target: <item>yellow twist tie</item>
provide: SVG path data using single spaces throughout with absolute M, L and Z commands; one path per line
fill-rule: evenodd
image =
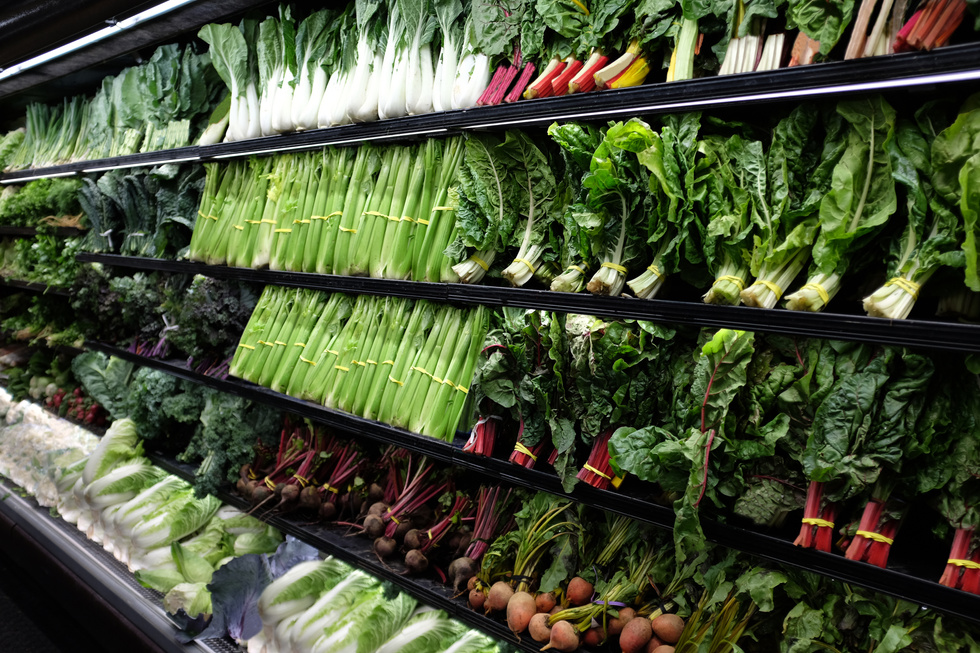
M 654 264 L 649 265 L 646 269 L 651 272 L 658 278 L 662 277 L 663 276 L 661 272 L 658 267 Z
M 377 365 L 377 362 L 369 359 L 368 360 L 367 358 L 366 363 L 374 365 Z
M 469 390 L 467 387 L 462 387 L 464 386 L 457 385 L 456 388 L 458 390 L 464 394 L 468 394 Z
M 358 361 L 354 360 L 356 361 L 352 361 L 352 363 L 357 364 L 357 365 L 362 367 L 366 367 L 366 363 L 364 362 Z
M 434 376 L 432 376 L 432 380 L 438 384 L 443 384 L 443 380 L 438 377 Z
M 888 286 L 894 285 L 897 286 L 911 296 L 913 300 L 917 300 L 919 291 L 921 289 L 921 285 L 903 277 L 894 277 L 884 284 Z
M 255 470 L 249 469 L 248 476 L 250 479 L 255 480 L 257 479 L 257 476 L 254 471 Z
M 397 517 L 391 516 L 391 520 L 397 525 L 400 525 L 400 521 L 396 518 Z
M 587 273 L 586 269 L 580 266 L 576 265 L 570 265 L 569 269 L 578 271 L 579 272 L 584 275 Z
M 535 463 L 537 460 L 537 456 L 529 449 L 521 442 L 517 442 L 514 447 L 515 451 L 523 454 L 531 458 Z
M 397 223 L 402 221 L 403 218 L 401 218 L 398 216 L 392 216 L 388 215 L 390 216 L 384 216 L 390 221 L 392 221 Z
M 259 224 L 270 224 L 275 225 L 278 223 L 274 220 L 270 219 L 263 219 L 259 221 Z
M 291 233 L 293 229 L 288 229 L 278 228 L 274 230 L 274 233 Z
M 390 219 L 392 218 L 389 216 L 376 211 L 369 211 L 367 212 L 363 212 L 362 215 L 373 216 L 378 217 L 382 217 Z
M 777 300 L 781 298 L 783 291 L 779 286 L 772 282 L 767 280 L 759 279 L 755 282 L 761 284 L 768 289 L 775 295 Z
M 297 474 L 294 474 L 294 478 L 298 480 L 301 487 L 306 488 L 309 484 L 309 480 L 306 478 Z
M 272 343 L 261 340 L 260 341 L 259 339 L 258 344 L 268 345 L 267 346 L 273 347 L 275 345 Z
M 456 385 L 449 379 L 447 378 L 441 383 L 450 385 L 452 387 L 456 387 Z
M 876 542 L 888 545 L 893 545 L 894 540 L 875 532 L 861 530 L 857 530 L 856 535 L 872 540 Z
M 401 218 L 401 222 L 402 221 L 416 222 L 417 221 L 413 218 L 409 216 L 402 216 Z
M 960 559 L 948 559 L 947 564 L 968 569 L 980 569 L 980 563 L 975 562 L 970 560 Z
M 740 292 L 744 289 L 744 282 L 741 278 L 731 275 L 722 275 L 716 279 L 714 283 L 716 284 L 723 281 L 727 281 L 733 284 L 737 287 Z
M 316 361 L 311 360 L 306 358 L 301 355 L 300 358 L 301 361 L 312 365 L 315 367 L 317 365 Z
M 324 349 L 324 353 L 328 353 L 335 356 L 339 356 L 339 352 L 338 351 L 326 349 L 325 351 Z
M 353 234 L 357 234 L 357 229 L 353 229 L 341 227 L 339 227 L 340 231 L 349 233 Z
M 329 485 L 330 484 L 324 484 L 322 487 L 323 490 L 336 494 L 339 494 L 339 489 Z
M 265 484 L 269 489 L 274 491 L 276 486 L 267 476 L 264 481 Z
M 433 207 L 432 211 L 433 213 L 439 211 L 455 211 L 454 207 L 448 206 L 436 206 L 438 207 Z
M 256 348 L 255 347 L 250 345 L 244 344 L 240 344 L 238 345 L 240 348 L 244 348 L 249 350 L 253 350 Z
M 341 366 L 337 365 L 335 365 L 335 369 L 345 372 L 349 372 L 350 371 L 348 367 Z
M 628 271 L 626 267 L 614 263 L 608 262 L 603 262 L 600 267 L 609 268 L 614 270 L 620 273 L 625 275 Z
M 419 219 L 418 218 L 417 223 L 422 225 L 426 225 L 426 226 L 430 224 L 428 220 L 424 219 Z
M 212 219 L 210 220 L 218 221 L 218 217 L 213 215 L 205 215 L 201 214 L 201 216 L 207 219 Z
M 391 382 L 395 383 L 400 386 L 404 387 L 404 382 L 400 381 L 389 375 L 388 380 Z
M 823 519 L 817 518 L 805 518 L 801 520 L 803 524 L 812 525 L 819 527 L 830 528 L 834 528 L 834 523 Z
M 295 343 L 294 346 L 298 346 L 304 348 L 306 347 L 306 344 L 304 343 Z
M 240 225 L 233 225 L 235 229 L 244 231 L 244 227 Z
M 393 367 L 394 362 L 393 360 L 386 360 L 381 363 L 381 365 L 392 365 Z
M 817 293 L 824 305 L 828 304 L 830 299 L 829 294 L 825 288 L 821 284 L 815 283 L 806 283 L 800 290 L 806 290 L 808 289 L 813 290 Z
M 309 224 L 311 223 L 311 219 L 295 219 L 292 224 Z
M 594 473 L 605 479 L 612 480 L 610 476 L 604 473 L 587 463 L 582 467 L 586 470 Z
M 413 371 L 417 371 L 426 375 L 430 377 L 430 379 L 433 375 L 423 368 L 414 366 L 410 368 Z
M 470 258 L 480 266 L 484 271 L 488 271 L 489 265 L 482 259 L 474 254 Z
M 518 262 L 522 263 L 527 266 L 532 275 L 536 273 L 536 269 L 528 260 L 521 258 L 515 258 L 513 262 Z
M 254 220 L 246 220 L 244 221 L 248 224 L 261 224 L 261 220 L 258 221 Z
M 274 344 L 282 346 L 288 346 L 286 342 L 278 341 L 274 341 Z
M 427 534 L 430 540 L 434 539 L 433 536 L 432 530 L 430 528 L 427 532 Z

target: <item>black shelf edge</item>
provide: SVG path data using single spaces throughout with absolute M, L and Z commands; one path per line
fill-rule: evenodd
M 198 161 L 200 157 L 200 149 L 197 145 L 180 148 L 141 153 L 109 158 L 76 162 L 35 169 L 27 169 L 5 173 L 0 178 L 6 183 L 26 182 L 35 179 L 56 176 L 67 176 L 78 173 L 97 172 L 103 172 L 114 169 L 152 166 L 168 163 L 180 163 Z
M 866 316 L 713 305 L 700 303 L 653 299 L 649 300 L 556 292 L 552 291 L 475 285 L 421 282 L 215 266 L 200 263 L 115 255 L 82 253 L 77 255 L 77 260 L 137 269 L 201 275 L 256 283 L 309 288 L 325 291 L 392 296 L 472 305 L 509 306 L 569 313 L 589 314 L 612 318 L 629 319 L 712 328 L 731 328 L 796 336 L 824 338 L 963 352 L 980 352 L 980 325 L 922 320 L 891 320 Z
M 0 237 L 33 237 L 38 235 L 38 229 L 34 227 L 4 226 L 0 226 Z M 84 235 L 87 230 L 73 227 L 49 227 L 42 232 L 61 237 L 70 237 Z
M 298 519 L 256 511 L 252 514 L 265 522 L 311 546 L 383 580 L 389 581 L 425 604 L 444 610 L 449 616 L 485 633 L 529 653 L 535 653 L 540 650 L 540 646 L 527 637 L 519 641 L 502 621 L 493 620 L 469 608 L 465 599 L 466 594 L 459 598 L 454 598 L 451 588 L 432 579 L 406 575 L 404 566 L 399 562 L 391 560 L 382 563 L 373 551 L 370 542 L 363 538 L 346 536 L 347 529 L 337 526 L 303 523 Z M 194 468 L 158 454 L 151 453 L 147 456 L 153 463 L 170 473 L 193 483 Z M 215 495 L 225 503 L 247 512 L 255 507 L 239 496 L 227 491 L 221 490 Z
M 67 289 L 54 286 L 50 286 L 46 284 L 13 279 L 0 279 L 0 287 L 7 287 L 40 294 L 44 294 L 54 296 L 69 297 L 70 293 Z
M 0 176 L 2 180 L 78 172 L 92 168 L 140 165 L 184 156 L 205 159 L 240 158 L 256 154 L 315 149 L 328 145 L 354 144 L 370 140 L 402 141 L 407 139 L 450 135 L 464 131 L 537 126 L 568 120 L 604 121 L 639 116 L 757 104 L 819 99 L 872 92 L 973 82 L 980 80 L 980 42 L 944 47 L 930 52 L 912 52 L 735 75 L 718 76 L 608 91 L 516 102 L 502 105 L 434 113 L 270 136 L 250 140 L 136 155 L 147 159 L 139 164 L 129 156 L 14 172 Z
M 57 524 L 46 508 L 41 508 L 34 501 L 23 498 L 12 490 L 13 484 L 5 480 L 0 482 L 0 512 L 41 545 L 70 571 L 138 629 L 152 642 L 167 653 L 187 653 L 191 651 L 212 651 L 205 643 L 180 644 L 175 640 L 176 628 L 159 605 L 153 605 L 132 588 L 120 573 L 98 555 L 94 544 L 89 548 L 77 537 L 72 537 L 63 524 Z
M 326 408 L 235 379 L 219 380 L 193 372 L 175 363 L 145 358 L 103 343 L 89 342 L 86 347 L 198 383 L 301 415 L 355 438 L 362 437 L 387 444 L 393 444 L 495 480 L 572 499 L 589 506 L 627 516 L 661 528 L 673 529 L 674 511 L 669 507 L 615 492 L 600 490 L 579 482 L 570 494 L 564 492 L 557 476 L 546 472 L 528 469 L 502 460 L 472 455 L 450 444 L 387 425 Z M 760 532 L 703 518 L 702 527 L 708 541 L 774 562 L 822 574 L 836 580 L 861 586 L 980 624 L 980 597 L 940 585 L 937 579 L 927 579 L 846 559 L 842 556 L 797 547 L 792 542 Z

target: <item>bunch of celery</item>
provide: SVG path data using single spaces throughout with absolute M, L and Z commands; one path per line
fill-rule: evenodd
M 463 152 L 459 138 L 408 146 L 329 148 L 320 151 L 233 162 L 227 165 L 207 164 L 207 178 L 189 255 L 192 260 L 243 267 L 395 278 L 414 278 L 434 281 L 455 280 L 450 260 L 442 253 L 454 237 L 454 204 L 449 196 Z
M 265 290 L 242 337 L 230 367 L 230 374 L 290 395 L 319 402 L 324 405 L 442 439 L 452 440 L 465 408 L 469 387 L 488 326 L 487 309 L 459 309 L 394 298 L 361 296 L 354 300 L 344 295 L 269 286 Z

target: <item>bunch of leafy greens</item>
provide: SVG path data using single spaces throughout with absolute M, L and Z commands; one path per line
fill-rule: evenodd
M 10 185 L 5 187 L 0 195 L 0 225 L 26 226 L 35 227 L 39 226 L 44 218 L 53 217 L 77 217 L 82 212 L 78 200 L 78 194 L 83 182 L 76 179 L 64 178 L 40 179 L 29 182 L 23 186 Z
M 188 443 L 188 433 L 192 434 L 199 428 L 199 422 L 206 400 L 214 391 L 151 368 L 140 368 L 132 378 L 126 398 L 128 416 L 135 422 L 137 430 L 143 439 L 153 441 L 154 446 L 168 453 L 177 453 Z
M 169 323 L 166 338 L 172 346 L 196 360 L 211 359 L 223 359 L 228 356 L 241 337 L 257 303 L 258 295 L 251 285 L 233 281 L 220 280 L 198 275 L 183 292 L 170 294 L 162 306 L 163 313 L 168 316 Z
M 134 365 L 116 357 L 109 357 L 100 352 L 86 352 L 74 358 L 72 362 L 72 371 L 84 388 L 87 394 L 92 397 L 107 410 L 113 419 L 122 419 L 128 415 L 127 395 L 134 371 Z

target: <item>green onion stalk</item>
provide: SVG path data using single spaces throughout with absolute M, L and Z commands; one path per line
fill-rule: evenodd
M 398 298 L 388 298 L 384 323 L 381 331 L 364 361 L 365 365 L 359 365 L 354 380 L 356 384 L 352 389 L 352 399 L 345 409 L 354 414 L 363 415 L 366 409 L 378 377 L 387 375 L 389 355 L 393 353 L 399 342 L 413 313 L 411 302 Z
M 369 419 L 379 419 L 386 400 L 392 403 L 399 389 L 403 387 L 405 374 L 415 353 L 421 350 L 425 341 L 425 334 L 433 327 L 435 311 L 431 304 L 423 300 L 415 303 L 405 328 L 398 338 L 389 342 L 384 354 L 379 358 L 379 372 L 368 393 L 362 415 Z
M 376 278 L 389 278 L 394 271 L 396 257 L 405 256 L 406 252 L 397 250 L 399 236 L 406 221 L 409 228 L 405 233 L 410 234 L 422 194 L 430 148 L 427 144 L 413 148 L 401 174 L 405 175 L 403 188 L 395 194 L 387 218 L 383 223 L 384 227 L 383 231 L 374 235 L 377 241 L 374 245 L 376 253 L 372 258 L 369 275 Z
M 210 217 L 213 213 L 219 191 L 227 177 L 235 166 L 233 165 L 223 168 L 219 163 L 203 163 L 205 170 L 205 184 L 202 190 L 201 200 L 188 251 L 188 257 L 193 261 L 202 261 L 201 254 L 201 244 L 213 221 Z
M 267 370 L 272 372 L 263 376 L 263 384 L 277 392 L 283 392 L 292 375 L 293 370 L 299 365 L 301 356 L 314 330 L 319 323 L 318 317 L 326 312 L 328 300 L 326 294 L 318 291 L 311 291 L 303 312 L 299 316 L 288 339 L 284 340 L 284 345 L 276 344 L 276 350 L 272 353 L 279 358 L 276 362 L 272 357 L 267 363 Z
M 390 171 L 392 148 L 381 148 L 380 153 L 377 149 L 362 145 L 358 152 L 358 160 L 360 167 L 355 162 L 355 169 L 348 192 L 345 198 L 333 255 L 331 273 L 339 275 L 349 275 L 351 246 L 357 232 L 357 227 L 364 211 L 375 202 L 380 202 L 380 191 L 387 182 L 387 176 Z
M 395 308 L 391 304 L 391 298 L 375 298 L 375 307 L 372 313 L 368 315 L 368 322 L 366 326 L 361 332 L 361 338 L 355 350 L 351 351 L 349 359 L 342 359 L 341 364 L 345 366 L 347 370 L 336 376 L 332 391 L 326 396 L 324 402 L 326 406 L 347 412 L 351 412 L 350 408 L 353 402 L 353 394 L 360 379 L 360 371 L 368 365 L 367 360 L 371 358 L 371 353 L 377 343 L 382 339 L 389 321 Z
M 369 300 L 369 296 L 359 296 L 351 308 L 349 317 L 341 323 L 340 328 L 335 330 L 331 329 L 322 347 L 312 353 L 316 355 L 310 359 L 316 361 L 312 373 L 308 373 L 305 382 L 298 395 L 302 399 L 319 402 L 328 379 L 336 372 L 334 368 L 342 348 L 346 346 L 349 335 L 363 315 L 365 305 Z
M 304 271 L 323 273 L 329 273 L 332 269 L 332 260 L 345 199 L 347 195 L 355 169 L 356 151 L 350 148 L 340 148 L 334 152 L 330 165 L 330 177 L 323 207 L 318 206 L 311 219 L 312 229 L 304 257 Z
M 435 180 L 441 175 L 440 165 L 443 142 L 437 139 L 428 139 L 422 147 L 416 160 L 418 165 L 410 184 L 410 196 L 397 224 L 389 224 L 382 253 L 382 277 L 396 279 L 408 279 L 413 277 L 415 260 L 414 255 L 415 244 L 420 243 L 424 232 L 420 223 L 431 211 Z
M 235 251 L 234 247 L 228 249 L 235 233 L 233 227 L 242 214 L 240 208 L 246 193 L 250 191 L 254 183 L 253 178 L 254 174 L 250 164 L 246 164 L 232 180 L 224 196 L 219 198 L 215 205 L 213 225 L 207 233 L 207 241 L 203 245 L 207 263 L 211 265 L 220 265 L 228 263 L 228 253 Z
M 278 219 L 281 203 L 288 202 L 289 196 L 288 192 L 298 173 L 298 157 L 289 155 L 279 157 L 280 163 L 276 168 L 268 183 L 266 208 L 259 223 L 249 236 L 249 242 L 244 254 L 247 261 L 242 267 L 249 267 L 255 269 L 263 269 L 268 267 L 271 260 L 273 242 L 279 225 Z
M 203 195 L 197 218 L 190 248 L 190 259 L 206 263 L 211 256 L 211 252 L 221 230 L 221 216 L 226 204 L 234 201 L 235 194 L 240 187 L 246 166 L 246 162 L 235 162 L 224 167 L 219 164 L 204 164 L 215 166 L 216 188 L 214 194 L 209 197 Z
M 273 241 L 269 265 L 272 270 L 289 270 L 288 262 L 297 242 L 301 243 L 305 234 L 301 230 L 303 218 L 309 215 L 305 213 L 308 197 L 312 211 L 312 199 L 315 195 L 317 166 L 313 154 L 305 153 L 296 156 L 297 171 L 291 179 L 288 187 L 279 203 L 276 228 Z
M 410 236 L 406 238 L 403 233 L 399 233 L 400 240 L 398 245 L 405 244 L 408 248 L 410 256 L 408 261 L 396 266 L 396 271 L 408 276 L 393 275 L 392 278 L 410 278 L 416 281 L 425 280 L 425 271 L 424 244 L 430 222 L 430 216 L 435 198 L 439 190 L 439 185 L 442 175 L 442 162 L 451 141 L 429 139 L 428 143 L 432 144 L 433 149 L 431 162 L 427 165 L 423 185 L 422 195 Z
M 428 225 L 422 225 L 422 241 L 416 250 L 414 260 L 417 264 L 413 265 L 413 279 L 434 282 L 459 280 L 451 269 L 452 263 L 444 252 L 451 242 L 456 223 L 454 215 L 455 207 L 450 205 L 450 187 L 454 185 L 464 151 L 462 137 L 454 137 L 447 140 L 444 147 L 437 187 L 434 189 L 431 206 L 427 214 Z M 415 237 L 417 244 L 419 235 Z
M 368 297 L 360 316 L 353 328 L 348 334 L 348 338 L 343 347 L 336 350 L 339 352 L 332 370 L 324 383 L 322 395 L 319 399 L 319 403 L 329 408 L 337 408 L 340 397 L 340 391 L 344 386 L 346 378 L 367 347 L 367 340 L 373 333 L 380 319 L 380 308 L 382 299 L 377 297 Z
M 343 294 L 337 293 L 330 296 L 311 333 L 306 341 L 295 367 L 291 372 L 284 391 L 288 395 L 301 398 L 308 378 L 313 374 L 320 353 L 342 329 L 344 323 L 351 313 L 353 307 L 353 303 L 350 297 Z M 273 389 L 276 389 L 274 380 Z
M 762 266 L 754 283 L 740 293 L 741 301 L 748 306 L 764 308 L 774 308 L 789 285 L 802 270 L 809 258 L 810 247 L 798 249 L 795 254 L 770 267 L 768 260 Z
M 403 203 L 411 170 L 411 158 L 412 148 L 407 146 L 386 148 L 386 155 L 390 152 L 391 167 L 379 203 L 361 214 L 357 234 L 351 239 L 350 264 L 350 274 L 354 276 L 369 276 L 372 268 L 380 260 L 387 223 L 391 221 L 391 214 L 394 207 L 397 212 Z
M 263 160 L 257 159 L 250 161 L 249 173 L 238 199 L 239 204 L 236 208 L 236 213 L 241 216 L 239 224 L 232 224 L 229 233 L 230 241 L 227 246 L 227 259 L 229 265 L 240 267 L 251 267 L 254 243 L 261 228 L 272 222 L 274 211 L 274 196 L 279 186 L 283 161 L 282 157 L 270 157 Z
M 468 407 L 472 410 L 469 391 L 489 327 L 490 313 L 485 307 L 479 307 L 471 319 L 475 320 L 475 325 L 471 336 L 470 349 L 467 354 L 464 367 L 455 382 L 455 390 L 449 393 L 448 402 L 451 407 L 445 414 L 445 422 L 430 429 L 433 435 L 449 442 L 454 440 L 456 431 Z
M 324 152 L 310 152 L 309 157 L 310 175 L 301 206 L 297 207 L 298 212 L 294 218 L 291 226 L 292 232 L 284 262 L 284 269 L 292 271 L 303 271 L 303 260 L 312 227 L 312 219 L 319 201 L 321 206 L 325 203 L 325 190 L 321 191 L 321 186 L 328 174 L 325 169 L 327 165 Z
M 392 370 L 392 385 L 386 388 L 378 415 L 380 421 L 405 428 L 410 418 L 411 408 L 419 378 L 428 378 L 421 370 L 427 370 L 427 365 L 431 365 L 434 353 L 448 330 L 447 322 L 452 319 L 454 309 L 450 307 L 433 307 L 434 314 L 430 328 L 423 334 L 417 348 L 413 351 L 406 352 L 404 357 L 396 360 Z
M 462 310 L 450 307 L 444 309 L 442 320 L 438 320 L 427 338 L 426 345 L 413 366 L 409 369 L 404 390 L 401 394 L 401 402 L 388 423 L 401 428 L 410 429 L 410 425 L 418 423 L 424 407 L 424 401 L 434 377 L 438 376 L 436 370 L 447 365 L 444 361 L 450 357 L 462 329 Z
M 277 304 L 278 308 L 273 319 L 268 323 L 268 327 L 262 332 L 256 342 L 254 351 L 243 368 L 241 378 L 254 383 L 258 382 L 266 361 L 274 348 L 274 341 L 284 329 L 290 318 L 295 302 L 300 292 L 295 289 L 285 289 Z
M 269 340 L 264 341 L 267 352 L 261 367 L 257 368 L 252 380 L 257 384 L 268 387 L 274 377 L 280 362 L 293 339 L 293 333 L 302 329 L 300 325 L 304 316 L 308 316 L 311 295 L 316 296 L 317 292 L 298 288 L 293 297 L 291 307 L 285 319 L 276 330 L 269 332 Z

